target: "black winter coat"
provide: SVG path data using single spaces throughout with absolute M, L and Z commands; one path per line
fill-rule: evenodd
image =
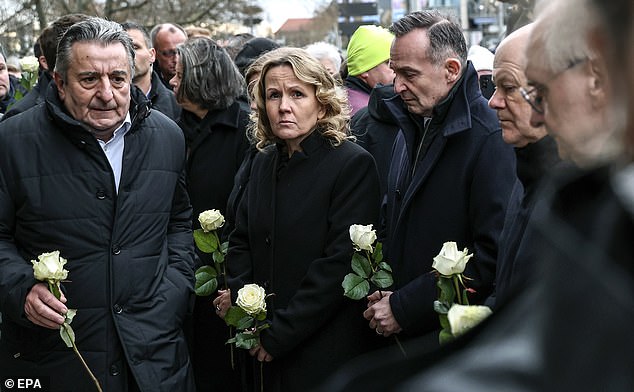
M 351 119 L 351 128 L 354 134 L 357 138 L 357 143 L 371 153 L 375 160 L 379 174 L 381 185 L 381 195 L 385 194 L 387 187 L 387 177 L 391 160 L 393 144 L 400 128 L 385 105 L 384 100 L 395 96 L 393 85 L 381 86 L 383 85 L 377 85 L 370 94 L 368 106 L 359 110 Z
M 193 207 L 193 226 L 199 229 L 198 215 L 205 210 L 216 209 L 225 215 L 229 196 L 234 184 L 234 178 L 242 162 L 248 146 L 246 135 L 249 110 L 237 101 L 226 109 L 210 111 L 202 120 L 187 110 L 183 111 L 179 123 L 186 137 L 188 151 L 187 170 L 187 187 Z M 237 390 L 239 379 L 237 372 L 231 369 L 230 346 L 225 344 L 230 331 L 222 319 L 217 316 L 213 304 L 214 295 L 207 297 L 196 297 L 193 318 L 192 358 L 198 390 Z M 198 251 L 199 260 L 196 266 L 214 263 L 209 255 Z M 228 234 L 220 230 L 223 238 Z
M 184 182 L 185 149 L 184 138 L 176 125 L 159 112 L 151 110 L 143 94 L 135 87 L 130 112 L 132 127 L 125 137 L 121 181 L 117 194 L 112 169 L 101 147 L 85 125 L 70 117 L 60 102 L 55 86 L 50 84 L 46 103 L 0 123 L 0 309 L 3 318 L 0 345 L 0 379 L 21 375 L 49 379 L 51 391 L 94 391 L 94 386 L 75 354 L 60 340 L 59 331 L 35 326 L 24 315 L 25 296 L 36 282 L 30 261 L 42 253 L 57 250 L 68 260 L 69 281 L 63 284 L 68 307 L 78 309 L 73 324 L 78 348 L 106 391 L 126 391 L 131 371 L 141 391 L 193 391 L 193 380 L 182 324 L 193 290 L 193 244 L 191 228 L 191 209 Z
M 265 390 L 300 391 L 312 389 L 348 360 L 372 348 L 373 340 L 379 341 L 361 314 L 367 303 L 344 298 L 341 284 L 345 275 L 351 271 L 350 263 L 353 251 L 348 228 L 353 224 L 376 224 L 379 183 L 373 159 L 364 149 L 346 140 L 336 148 L 316 130 L 301 143 L 303 152 L 295 152 L 289 160 L 285 148 L 271 145 L 255 156 L 250 179 L 240 207 L 235 229 L 231 236 L 227 259 L 234 302 L 239 288 L 248 283 L 256 283 L 275 295 L 268 300 L 267 314 L 271 327 L 263 331 L 260 337 L 262 346 L 275 358 L 264 366 Z
M 388 181 L 386 220 L 387 225 L 386 258 L 394 270 L 396 292 L 390 296 L 390 305 L 396 319 L 406 334 L 419 335 L 439 328 L 438 316 L 433 309 L 433 302 L 438 296 L 435 276 L 431 272 L 433 259 L 440 251 L 444 242 L 455 241 L 460 249 L 467 247 L 474 255 L 467 265 L 465 275 L 470 278 L 469 286 L 477 291 L 476 301 L 486 298 L 492 291 L 499 238 L 512 189 L 516 181 L 514 150 L 502 140 L 498 119 L 480 93 L 476 72 L 470 62 L 464 75 L 444 101 L 437 105 L 430 123 L 429 134 L 434 135 L 425 154 L 417 155 L 417 133 L 421 132 L 406 109 L 400 97 L 385 101 L 402 128 L 396 140 Z

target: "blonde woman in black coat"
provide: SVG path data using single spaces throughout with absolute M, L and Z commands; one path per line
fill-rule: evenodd
M 303 49 L 281 48 L 270 53 L 254 91 L 257 108 L 253 133 L 259 152 L 255 157 L 249 182 L 238 211 L 235 230 L 231 234 L 227 258 L 231 290 L 234 301 L 239 288 L 248 283 L 256 283 L 275 295 L 268 299 L 267 317 L 272 327 L 261 332 L 259 345 L 250 352 L 257 361 L 265 362 L 263 382 L 265 390 L 294 391 L 308 390 L 316 386 L 345 362 L 372 348 L 373 338 L 359 313 L 366 301 L 353 301 L 344 297 L 341 282 L 349 270 L 353 251 L 348 228 L 353 224 L 376 224 L 378 212 L 376 207 L 379 200 L 379 182 L 376 167 L 371 155 L 348 139 L 348 110 L 346 100 L 326 69 Z M 223 314 L 229 303 L 217 300 Z

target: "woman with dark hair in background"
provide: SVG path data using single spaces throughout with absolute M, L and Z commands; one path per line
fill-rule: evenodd
M 199 228 L 198 215 L 205 210 L 216 209 L 224 214 L 236 173 L 248 148 L 246 133 L 249 109 L 239 98 L 245 91 L 244 80 L 224 49 L 207 37 L 190 39 L 178 47 L 176 75 L 169 81 L 183 110 L 179 124 L 185 134 L 187 149 L 187 185 L 193 209 L 193 228 Z M 231 367 L 229 346 L 224 344 L 230 335 L 224 322 L 216 317 L 211 297 L 196 297 L 193 320 L 192 358 L 198 390 L 239 390 L 239 380 Z M 199 252 L 198 266 L 212 263 L 210 255 Z M 220 233 L 223 239 L 229 233 Z

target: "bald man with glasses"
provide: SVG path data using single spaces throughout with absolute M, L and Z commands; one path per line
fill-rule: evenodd
M 168 23 L 156 25 L 151 32 L 152 44 L 156 51 L 156 60 L 155 69 L 164 85 L 171 90 L 172 88 L 169 83 L 176 73 L 176 47 L 187 40 L 187 35 L 185 31 L 181 26 Z

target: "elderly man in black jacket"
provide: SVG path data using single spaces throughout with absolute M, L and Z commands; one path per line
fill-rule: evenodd
M 0 123 L 0 308 L 3 318 L 0 340 L 0 378 L 38 378 L 53 391 L 88 391 L 95 387 L 79 360 L 60 338 L 59 330 L 68 309 L 78 309 L 73 324 L 78 349 L 105 391 L 193 391 L 194 385 L 182 324 L 193 290 L 193 243 L 191 229 L 191 208 L 184 184 L 185 144 L 182 133 L 176 125 L 159 112 L 150 109 L 146 97 L 132 86 L 134 51 L 129 37 L 119 24 L 98 18 L 90 18 L 69 28 L 60 41 L 54 77 L 55 85 L 50 84 L 45 104 Z M 58 301 L 44 283 L 36 281 L 30 261 L 40 254 L 56 250 L 67 260 L 68 280 L 62 283 L 63 296 Z
M 418 336 L 441 328 L 432 304 L 437 297 L 436 277 L 432 272 L 432 261 L 447 241 L 456 241 L 460 248 L 467 247 L 474 255 L 464 274 L 471 278 L 468 285 L 477 291 L 470 299 L 475 302 L 483 299 L 491 292 L 500 235 L 512 188 L 517 180 L 512 148 L 503 142 L 497 118 L 480 92 L 475 68 L 466 60 L 467 50 L 460 26 L 432 10 L 411 13 L 393 24 L 391 31 L 397 35 L 392 46 L 390 64 L 395 73 L 394 89 L 400 95 L 385 102 L 401 128 L 395 142 L 387 186 L 385 257 L 394 270 L 394 291 L 375 292 L 369 297 L 370 305 L 364 314 L 370 325 L 379 334 L 390 335 L 398 332 L 408 336 Z

